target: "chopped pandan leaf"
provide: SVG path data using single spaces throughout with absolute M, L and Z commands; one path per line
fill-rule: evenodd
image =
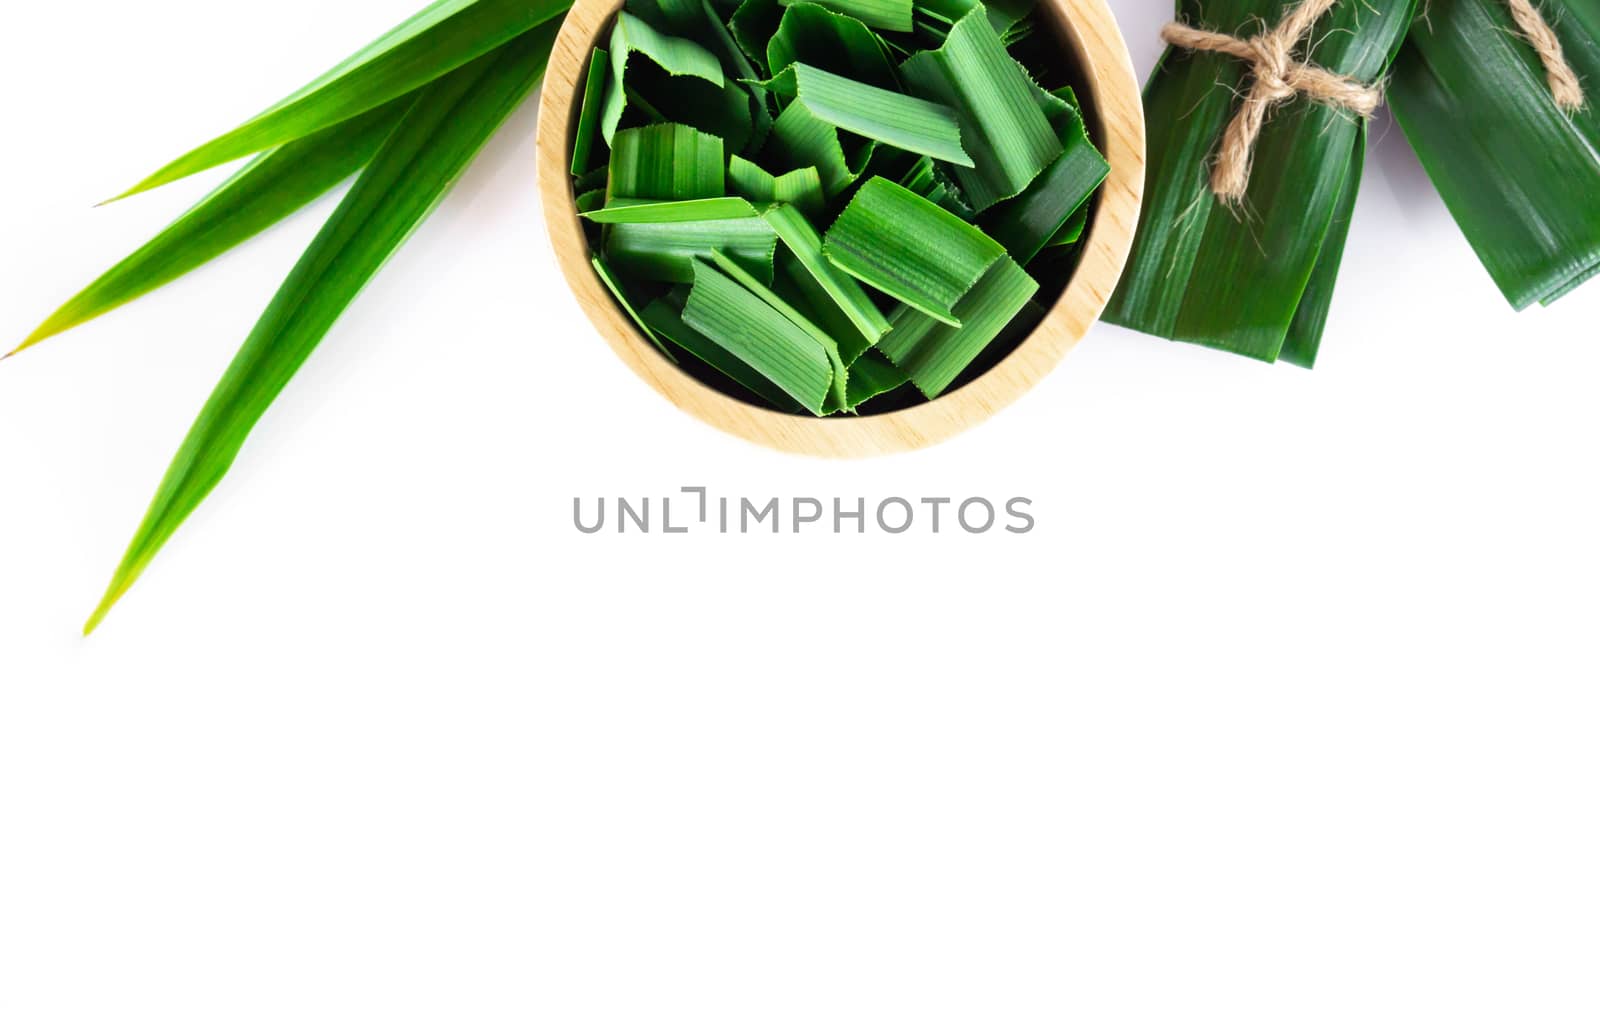
M 595 169 L 595 142 L 599 132 L 601 109 L 604 100 L 609 62 L 606 49 L 596 48 L 591 55 L 585 82 L 578 121 L 575 131 L 571 173 L 576 177 L 580 177 Z
M 782 20 L 766 48 L 769 77 L 776 76 L 797 61 L 882 88 L 897 89 L 898 81 L 892 63 L 880 37 L 858 19 L 836 13 L 815 3 L 803 2 L 785 8 Z
M 582 193 L 598 189 L 603 190 L 607 189 L 609 174 L 608 166 L 601 166 L 580 177 L 574 179 L 573 186 L 574 193 Z
M 610 163 L 609 191 L 612 196 L 639 199 L 672 200 L 718 197 L 725 194 L 723 140 L 683 124 L 667 123 L 624 129 L 617 133 L 613 142 Z
M 1600 8 L 1591 0 L 1542 4 L 1566 62 L 1579 77 L 1587 100 L 1579 110 L 1565 111 L 1556 104 L 1541 60 L 1516 24 L 1506 0 L 1435 0 L 1412 25 L 1387 92 L 1394 115 L 1444 202 L 1497 287 L 1514 308 L 1551 303 L 1600 272 L 1600 80 Z
M 780 25 L 786 9 L 776 0 L 742 0 L 729 21 L 729 31 L 741 49 L 763 76 L 769 76 L 776 72 L 767 66 L 767 54 L 770 41 Z
M 846 409 L 852 412 L 871 399 L 893 391 L 910 381 L 905 372 L 876 351 L 868 351 L 852 365 L 848 382 Z
M 439 0 L 311 83 L 240 126 L 177 159 L 118 197 L 126 197 L 303 138 L 389 103 L 478 58 L 535 27 L 562 16 L 570 6 L 570 0 Z
M 784 113 L 802 105 L 812 116 L 836 128 L 913 153 L 921 154 L 970 168 L 974 161 L 962 147 L 962 128 L 951 107 L 856 81 L 803 63 L 794 63 L 761 85 L 780 95 L 795 97 Z
M 730 196 L 665 202 L 614 198 L 604 207 L 584 214 L 584 218 L 592 222 L 605 224 L 686 223 L 755 216 L 758 212 L 751 203 L 743 198 Z
M 1002 43 L 1009 49 L 1032 37 L 1037 28 L 1037 20 L 1031 16 L 1014 23 L 1000 32 Z
M 907 32 L 913 28 L 913 0 L 820 0 L 821 5 L 841 14 L 854 18 L 871 27 L 888 31 Z M 806 0 L 789 0 L 790 4 Z
M 413 101 L 409 96 L 280 147 L 255 159 L 152 240 L 108 271 L 56 311 L 17 348 L 18 352 L 123 306 L 179 278 L 291 215 L 361 169 L 373 156 Z
M 920 391 L 930 399 L 941 395 L 1025 307 L 1039 285 L 1013 260 L 1002 255 L 958 303 L 955 310 L 963 325 L 951 326 L 904 305 L 891 316 L 892 328 L 877 348 L 907 374 Z
M 818 172 L 827 196 L 832 197 L 846 189 L 858 179 L 870 161 L 877 143 L 869 140 L 852 144 L 850 152 L 846 151 L 844 140 L 835 126 L 817 117 L 802 103 L 793 102 L 777 117 L 763 159 L 793 169 L 814 167 Z
M 165 476 L 104 597 L 84 629 L 91 632 L 140 577 L 163 546 L 224 477 L 259 420 L 350 304 L 437 204 L 488 139 L 537 84 L 543 74 L 559 26 L 551 22 L 434 81 L 423 90 L 300 260 L 210 397 Z
M 726 77 L 717 56 L 690 38 L 664 34 L 626 11 L 619 13 L 610 38 L 611 73 L 601 116 L 602 136 L 612 145 L 628 107 L 647 99 L 650 116 L 692 125 L 723 138 L 726 146 L 737 151 L 746 143 L 753 127 L 749 93 Z
M 808 215 L 822 215 L 826 200 L 818 168 L 809 166 L 775 176 L 758 165 L 735 154 L 730 159 L 727 176 L 729 188 L 736 194 L 753 202 L 793 204 Z
M 1046 247 L 1050 248 L 1067 246 L 1077 243 L 1081 238 L 1087 224 L 1089 208 L 1089 203 L 1084 203 L 1048 241 Z
M 1060 130 L 1064 151 L 1022 194 L 992 207 L 982 220 L 982 226 L 987 234 L 1005 246 L 1012 258 L 1025 266 L 1038 254 L 1099 188 L 1109 174 L 1109 164 L 1089 140 L 1081 118 L 1074 112 Z
M 781 205 L 768 210 L 764 215 L 800 268 L 822 293 L 812 301 L 837 309 L 853 328 L 847 332 L 833 331 L 845 363 L 849 365 L 888 331 L 889 322 L 856 280 L 833 265 L 823 254 L 823 239 L 796 207 Z
M 980 212 L 999 201 L 1020 194 L 1062 151 L 1062 144 L 1038 104 L 1034 82 L 1009 55 L 981 7 L 960 18 L 941 48 L 917 54 L 900 65 L 901 76 L 914 93 L 953 108 L 959 117 L 962 142 L 972 159 L 952 169 L 966 196 Z
M 921 157 L 900 178 L 901 185 L 969 222 L 975 219 L 975 213 L 959 192 L 959 188 L 938 165 L 928 157 Z
M 714 369 L 756 398 L 784 411 L 792 413 L 805 410 L 794 399 L 727 349 L 710 340 L 683 321 L 681 311 L 665 298 L 658 298 L 645 306 L 640 315 L 646 327 L 673 345 Z
M 739 215 L 689 221 L 632 223 L 614 223 L 607 228 L 605 255 L 617 272 L 640 279 L 672 283 L 691 283 L 694 279 L 696 258 L 709 259 L 713 251 L 721 250 L 762 279 L 771 281 L 773 255 L 778 241 L 772 227 L 751 208 Z
M 951 26 L 976 8 L 982 7 L 991 24 L 998 33 L 1003 33 L 1032 13 L 1035 7 L 1033 0 L 991 0 L 987 3 L 981 3 L 977 0 L 918 0 L 917 11 L 937 16 Z
M 662 343 L 660 338 L 643 319 L 637 309 L 635 301 L 630 297 L 622 283 L 602 256 L 594 255 L 591 259 L 592 268 L 617 303 L 647 338 L 670 360 L 675 361 L 671 353 Z
M 814 415 L 822 415 L 831 392 L 834 366 L 823 345 L 782 313 L 704 259 L 694 259 L 692 266 L 693 285 L 681 316 L 684 322 L 709 340 L 720 345 L 786 393 Z
M 830 262 L 860 281 L 950 326 L 960 326 L 957 303 L 1005 252 L 1002 246 L 957 216 L 885 178 L 873 178 L 863 185 L 826 234 L 823 252 Z
M 821 345 L 828 357 L 832 368 L 832 377 L 829 397 L 825 407 L 826 411 L 842 410 L 846 406 L 848 371 L 836 342 L 828 333 L 813 322 L 802 312 L 762 281 L 758 280 L 721 252 L 713 251 L 711 260 L 716 267 L 782 314 Z
M 590 213 L 600 209 L 605 205 L 606 199 L 605 188 L 591 190 L 580 194 L 575 197 L 575 206 L 580 215 Z

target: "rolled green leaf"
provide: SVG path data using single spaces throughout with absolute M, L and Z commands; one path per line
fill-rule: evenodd
M 1592 1 L 1547 6 L 1561 14 L 1548 20 L 1561 45 L 1563 57 L 1591 93 L 1585 106 L 1570 113 L 1556 106 L 1541 61 L 1510 15 L 1506 0 L 1433 0 L 1414 24 L 1395 67 L 1388 94 L 1397 120 L 1462 231 L 1506 299 L 1519 310 L 1535 302 L 1550 303 L 1600 271 L 1600 97 L 1600 10 Z
M 706 260 L 695 259 L 693 266 L 693 286 L 683 311 L 682 320 L 699 333 L 730 352 L 814 414 L 822 415 L 829 396 L 835 369 L 823 345 L 793 321 Z
M 885 178 L 874 178 L 865 184 L 827 232 L 823 251 L 830 263 L 864 283 L 950 326 L 962 325 L 955 308 L 958 302 L 1005 252 L 1002 246 L 953 214 Z
M 147 244 L 108 271 L 56 311 L 17 348 L 18 352 L 131 302 L 179 278 L 288 217 L 360 170 L 379 148 L 413 100 L 407 97 L 280 147 L 255 159 Z
M 126 197 L 307 136 L 384 105 L 489 52 L 533 28 L 561 16 L 570 6 L 570 0 L 439 0 L 314 81 L 237 128 L 175 160 L 118 197 Z
M 1037 102 L 1034 82 L 1010 55 L 980 6 L 961 18 L 939 49 L 920 53 L 901 63 L 900 74 L 914 93 L 955 110 L 959 118 L 961 140 L 971 159 L 952 170 L 967 197 L 980 212 L 1001 200 L 1018 195 L 1063 152 L 1061 141 Z
M 610 194 L 619 197 L 661 200 L 675 200 L 718 197 L 725 194 L 723 140 L 686 125 L 666 123 L 621 130 L 614 137 L 610 161 Z
M 923 314 L 911 307 L 903 307 L 891 317 L 892 327 L 877 348 L 907 374 L 920 391 L 931 399 L 943 393 L 960 375 L 1022 311 L 1039 286 L 1012 258 L 1002 256 L 963 297 L 954 310 L 962 325 L 953 326 Z
M 1337 260 L 1324 260 L 1342 247 L 1345 227 L 1338 217 L 1361 173 L 1366 123 L 1343 110 L 1302 98 L 1276 107 L 1256 142 L 1248 191 L 1238 211 L 1214 197 L 1207 177 L 1217 146 L 1245 88 L 1248 65 L 1230 56 L 1169 49 L 1146 87 L 1147 181 L 1138 231 L 1128 266 L 1103 318 L 1148 333 L 1273 361 L 1286 352 L 1315 352 L 1321 329 L 1319 317 L 1297 315 L 1316 271 L 1330 291 Z M 1384 75 L 1411 22 L 1414 0 L 1343 0 L 1314 26 L 1308 51 L 1296 56 L 1359 82 L 1374 82 Z M 1262 19 L 1273 25 L 1283 13 L 1277 4 L 1258 0 L 1184 0 L 1178 11 L 1184 21 L 1237 35 L 1258 33 Z
M 543 75 L 558 25 L 539 27 L 429 85 L 402 119 L 290 275 L 224 375 L 178 452 L 104 597 L 84 629 L 91 632 L 139 578 L 162 547 L 225 475 L 258 421 L 352 301 L 437 204 L 495 130 L 532 90 Z

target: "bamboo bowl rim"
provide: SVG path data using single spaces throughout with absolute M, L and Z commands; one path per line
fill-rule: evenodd
M 624 0 L 575 0 L 555 43 L 545 80 L 537 136 L 539 186 L 547 226 L 558 262 L 584 313 L 620 359 L 655 390 L 684 411 L 725 432 L 781 451 L 829 457 L 872 456 L 932 446 L 989 418 L 1041 381 L 1080 340 L 1105 308 L 1123 270 L 1137 225 L 1144 180 L 1144 123 L 1140 91 L 1125 42 L 1105 0 L 1039 0 L 1039 11 L 1052 15 L 1058 36 L 1072 48 L 1088 87 L 1090 119 L 1111 168 L 1085 236 L 1083 254 L 1073 277 L 1040 324 L 1000 363 L 964 387 L 908 409 L 869 416 L 803 417 L 755 407 L 700 382 L 663 357 L 614 301 L 591 267 L 589 246 L 578 218 L 569 167 L 576 112 L 590 54 Z

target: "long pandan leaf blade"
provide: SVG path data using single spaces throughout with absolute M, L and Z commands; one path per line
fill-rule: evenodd
M 830 263 L 863 283 L 951 326 L 962 325 L 955 310 L 958 302 L 1005 252 L 1002 246 L 976 228 L 924 198 L 884 178 L 874 178 L 865 183 L 825 235 L 823 252 Z
M 413 100 L 405 97 L 368 113 L 280 147 L 256 159 L 146 245 L 112 268 L 56 311 L 17 348 L 18 352 L 116 309 L 170 283 L 288 217 L 361 169 L 373 156 Z
M 901 64 L 900 72 L 913 93 L 954 108 L 960 119 L 961 138 L 972 160 L 952 171 L 978 211 L 1021 192 L 1063 152 L 1062 143 L 1035 98 L 1036 87 L 1024 69 L 1013 60 L 982 9 L 975 9 L 958 21 L 941 48 L 917 54 Z
M 1238 210 L 1223 206 L 1211 192 L 1207 177 L 1221 136 L 1235 112 L 1249 67 L 1229 56 L 1168 50 L 1145 89 L 1148 164 L 1139 226 L 1126 270 L 1102 318 L 1142 332 L 1272 361 L 1280 357 L 1314 272 L 1331 273 L 1336 267 L 1321 262 L 1322 253 L 1344 242 L 1336 216 L 1351 173 L 1358 173 L 1366 124 L 1343 110 L 1301 99 L 1275 110 L 1256 143 L 1248 192 Z M 1336 5 L 1315 27 L 1306 60 L 1364 83 L 1380 80 L 1398 51 L 1416 7 L 1414 0 L 1364 0 Z M 1276 0 L 1181 0 L 1178 13 L 1186 22 L 1249 35 L 1262 19 L 1275 24 L 1283 10 Z M 1311 346 L 1316 338 L 1301 336 L 1295 346 Z
M 1554 300 L 1600 270 L 1600 80 L 1600 7 L 1590 1 L 1546 6 L 1561 12 L 1550 20 L 1565 57 L 1589 91 L 1586 106 L 1569 114 L 1556 106 L 1537 54 L 1517 27 L 1504 0 L 1434 0 L 1413 25 L 1395 68 L 1388 94 L 1395 116 L 1454 218 L 1504 296 L 1516 308 Z
M 833 379 L 834 367 L 822 344 L 781 312 L 706 261 L 697 259 L 694 263 L 694 284 L 683 312 L 683 321 L 702 335 L 727 350 L 817 416 L 823 414 Z
M 546 67 L 558 25 L 540 27 L 426 87 L 293 270 L 210 397 L 172 463 L 103 598 L 84 629 L 91 633 L 139 578 L 166 542 L 224 477 L 258 421 L 358 294 L 440 201 L 488 139 L 537 84 Z
M 565 13 L 572 0 L 439 0 L 305 87 L 235 129 L 182 156 L 117 197 L 124 198 L 312 134 L 395 100 L 503 45 L 510 40 Z

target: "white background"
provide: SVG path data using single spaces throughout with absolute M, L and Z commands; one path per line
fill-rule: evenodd
M 9 1021 L 121 1018 L 696 1018 L 1593 1018 L 1600 1009 L 1596 581 L 1600 284 L 1521 316 L 1504 306 L 1389 122 L 1381 118 L 1319 367 L 1307 374 L 1101 327 L 1021 404 L 940 449 L 845 465 L 776 455 L 715 433 L 654 396 L 593 335 L 555 271 L 535 195 L 531 104 L 333 333 L 262 425 L 233 474 L 91 642 L 76 636 L 192 417 L 330 203 L 140 304 L 0 366 L 0 1016 Z M 0 167 L 0 341 L 20 339 L 49 309 L 204 193 L 201 181 L 96 211 L 89 205 L 281 95 L 409 13 L 418 0 L 286 0 L 248 14 L 199 0 L 97 2 L 11 10 L 0 77 L 8 156 Z M 733 496 L 1031 496 L 1040 522 L 1032 536 L 577 536 L 569 520 L 574 496 L 656 495 L 696 483 Z M 1117 2 L 1141 75 L 1153 64 L 1163 0 Z

